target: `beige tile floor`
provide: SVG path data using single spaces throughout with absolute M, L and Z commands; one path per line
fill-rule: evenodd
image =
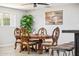
M 0 56 L 48 56 L 48 53 L 39 54 L 36 52 L 32 52 L 29 54 L 28 55 L 27 51 L 24 51 L 20 53 L 19 50 L 20 50 L 19 47 L 15 50 L 13 44 L 12 46 L 0 47 Z
M 0 47 L 0 56 L 49 56 L 49 53 L 47 52 L 48 53 L 44 52 L 42 53 L 44 54 L 39 54 L 36 52 L 32 52 L 29 54 L 28 55 L 27 51 L 22 51 L 24 52 L 19 53 L 19 45 L 18 47 L 15 51 L 14 46 L 15 45 L 10 45 L 12 46 Z M 57 56 L 56 52 L 54 52 L 55 56 Z M 61 51 L 60 56 L 62 56 L 62 52 Z

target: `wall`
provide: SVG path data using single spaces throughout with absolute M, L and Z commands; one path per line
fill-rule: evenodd
M 6 46 L 12 44 L 14 44 L 15 40 L 14 33 L 14 29 L 15 27 L 19 27 L 20 23 L 20 20 L 23 14 L 24 15 L 26 12 L 25 11 L 13 9 L 2 7 L 0 7 L 0 13 L 9 13 L 10 14 L 11 24 L 10 26 L 0 26 L 0 48 L 2 46 Z
M 77 30 L 75 29 L 79 30 L 79 5 L 77 4 L 53 4 L 52 8 L 50 9 L 53 10 L 58 9 L 62 9 L 63 11 L 63 25 L 45 25 L 45 19 L 44 15 L 45 17 L 44 13 L 46 10 L 46 8 L 42 8 L 42 7 L 35 10 L 29 11 L 24 11 L 13 9 L 2 7 L 0 7 L 0 12 L 5 13 L 10 13 L 11 17 L 11 26 L 0 26 L 0 47 L 3 46 L 8 46 L 6 45 L 14 44 L 15 40 L 15 38 L 13 32 L 13 31 L 15 27 L 19 27 L 20 23 L 20 18 L 21 20 L 22 15 L 27 14 L 32 14 L 34 17 L 34 23 L 33 27 L 35 30 L 36 33 L 40 27 L 45 27 L 47 30 L 49 35 L 51 35 L 53 30 L 56 26 L 59 26 L 61 30 L 64 29 L 73 29 Z M 72 33 L 68 34 L 67 33 L 65 34 L 61 33 L 58 43 L 61 44 L 65 42 L 74 41 L 74 34 L 73 33 L 71 34 Z
M 36 33 L 40 27 L 45 27 L 47 30 L 49 35 L 51 35 L 53 30 L 56 26 L 59 26 L 61 30 L 66 29 L 64 30 L 68 29 L 70 30 L 74 29 L 72 30 L 76 29 L 74 30 L 79 30 L 79 5 L 77 4 L 53 4 L 51 8 L 51 10 L 63 10 L 63 24 L 61 25 L 45 25 L 45 15 L 44 14 L 47 8 L 42 8 L 42 7 L 32 11 L 29 11 L 28 14 L 32 14 L 34 17 L 34 23 L 35 23 L 33 27 L 35 29 Z M 58 43 L 61 44 L 67 42 L 74 41 L 74 34 L 72 33 L 68 33 L 70 34 L 66 33 L 67 34 L 61 33 Z

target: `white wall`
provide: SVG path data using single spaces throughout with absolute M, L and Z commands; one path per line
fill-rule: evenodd
M 51 35 L 53 30 L 56 26 L 59 26 L 61 30 L 64 29 L 73 29 L 77 30 L 75 29 L 79 30 L 79 5 L 77 4 L 53 4 L 52 9 L 51 7 L 52 11 L 54 9 L 62 9 L 63 11 L 63 25 L 45 25 L 45 17 L 44 13 L 46 10 L 46 8 L 39 8 L 35 10 L 29 11 L 24 12 L 26 11 L 24 11 L 12 9 L 8 8 L 0 7 L 0 12 L 5 13 L 9 13 L 11 16 L 11 26 L 10 27 L 6 26 L 0 26 L 0 46 L 2 46 L 14 43 L 15 42 L 15 38 L 13 32 L 13 31 L 16 26 L 19 27 L 20 23 L 20 20 L 23 14 L 32 14 L 34 17 L 34 24 L 33 28 L 37 29 L 35 31 L 37 32 L 40 27 L 45 27 L 47 30 L 49 35 Z M 74 39 L 74 34 L 69 33 L 71 34 L 69 34 L 65 33 L 67 34 L 63 34 L 61 33 L 59 40 L 59 44 L 61 44 L 65 42 L 73 41 Z
M 24 11 L 13 9 L 2 7 L 0 7 L 0 13 L 9 13 L 10 15 L 11 22 L 11 26 L 0 26 L 0 46 L 6 46 L 14 43 L 15 41 L 14 33 L 14 29 L 15 27 L 19 27 L 20 23 L 20 20 L 23 14 L 27 13 Z
M 67 29 L 72 30 L 76 29 L 74 30 L 79 30 L 79 5 L 77 4 L 53 4 L 52 8 L 50 9 L 53 10 L 63 10 L 63 25 L 45 25 L 45 15 L 44 14 L 46 10 L 46 8 L 42 8 L 42 7 L 38 9 L 31 11 L 28 12 L 28 14 L 32 14 L 34 17 L 34 23 L 35 21 L 34 28 L 36 29 L 36 33 L 40 27 L 45 27 L 47 30 L 49 35 L 51 35 L 53 30 L 56 26 L 59 26 L 61 30 L 65 29 L 66 30 Z M 59 40 L 59 44 L 61 44 L 65 42 L 74 41 L 74 34 L 73 33 L 69 33 L 68 35 L 68 33 L 64 34 L 61 33 Z

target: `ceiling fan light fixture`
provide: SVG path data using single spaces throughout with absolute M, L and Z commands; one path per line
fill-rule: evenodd
M 37 5 L 38 4 L 34 3 L 34 7 L 37 7 Z

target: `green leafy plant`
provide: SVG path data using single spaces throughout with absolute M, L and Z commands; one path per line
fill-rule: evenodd
M 33 16 L 31 15 L 24 15 L 22 18 L 20 23 L 21 27 L 27 28 L 28 32 L 32 32 L 33 19 Z

